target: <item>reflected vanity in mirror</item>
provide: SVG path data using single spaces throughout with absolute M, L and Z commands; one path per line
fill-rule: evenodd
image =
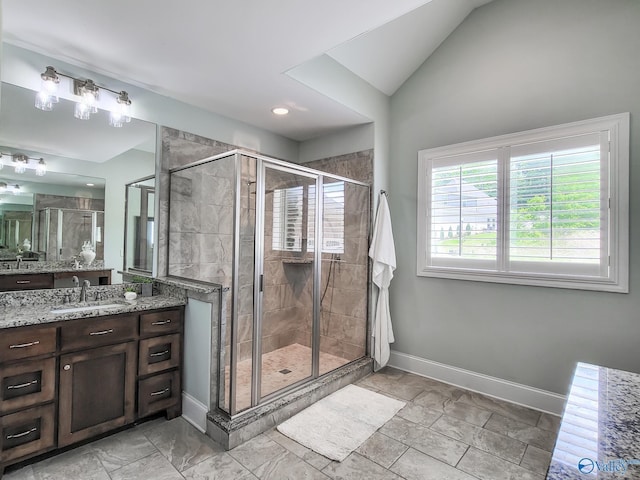
M 73 276 L 89 279 L 92 285 L 112 283 L 112 271 L 122 265 L 123 246 L 124 190 L 137 189 L 139 202 L 137 213 L 132 215 L 131 244 L 127 238 L 125 249 L 132 262 L 124 263 L 144 273 L 151 273 L 153 261 L 153 190 L 155 167 L 156 125 L 134 119 L 120 128 L 109 127 L 108 114 L 101 111 L 87 120 L 74 119 L 74 102 L 61 98 L 51 111 L 40 111 L 33 106 L 36 92 L 3 82 L 0 109 L 0 210 L 0 291 L 39 288 L 73 287 Z M 41 158 L 46 165 L 46 173 L 35 174 Z M 132 183 L 135 178 L 144 178 L 144 181 Z M 24 163 L 26 168 L 15 168 L 20 163 Z

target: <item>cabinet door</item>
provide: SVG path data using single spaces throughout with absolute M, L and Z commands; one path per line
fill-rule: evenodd
M 59 423 L 58 442 L 59 446 L 65 446 L 127 424 L 134 420 L 136 371 L 136 342 L 129 342 L 121 344 L 88 350 L 60 356 L 59 413 Z
M 0 393 L 0 413 L 3 414 L 13 410 L 23 409 L 41 403 L 53 401 L 55 393 L 55 382 L 56 374 L 55 357 L 45 359 L 28 361 L 0 366 L 0 380 L 2 389 Z

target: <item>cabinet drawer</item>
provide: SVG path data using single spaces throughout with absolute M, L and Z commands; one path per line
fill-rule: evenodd
M 178 371 L 174 371 L 156 375 L 139 381 L 138 400 L 138 414 L 140 418 L 169 408 L 177 404 L 180 400 L 181 391 L 180 380 L 180 375 Z
M 159 335 L 163 335 L 169 333 L 175 332 L 180 330 L 182 325 L 182 317 L 180 309 L 170 310 L 145 314 L 140 315 L 140 336 Z
M 19 359 L 56 352 L 56 327 L 35 327 L 21 327 L 2 330 L 0 337 L 0 362 L 4 362 Z
M 139 375 L 147 375 L 156 373 L 179 366 L 180 362 L 180 334 L 173 334 L 164 336 L 140 340 L 139 351 Z
M 3 463 L 45 451 L 55 446 L 54 427 L 54 404 L 43 406 L 25 410 L 9 415 L 0 418 L 0 462 Z
M 0 367 L 0 380 L 1 384 L 0 401 L 0 413 L 5 413 L 14 410 L 26 408 L 41 403 L 53 401 L 55 393 L 55 379 L 56 367 L 55 358 L 46 358 L 48 359 L 27 361 Z
M 0 275 L 0 291 L 35 289 L 53 288 L 53 274 L 17 274 L 13 275 Z
M 66 322 L 61 326 L 60 338 L 62 351 L 66 351 L 124 342 L 135 338 L 137 334 L 137 315 L 120 316 L 93 318 L 74 321 Z

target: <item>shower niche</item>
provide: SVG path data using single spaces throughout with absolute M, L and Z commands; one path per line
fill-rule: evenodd
M 368 241 L 370 217 L 370 193 L 368 184 L 293 164 L 235 150 L 170 171 L 168 275 L 218 284 L 229 289 L 221 303 L 217 353 L 213 362 L 216 388 L 211 406 L 231 418 L 239 417 L 366 356 L 368 332 Z

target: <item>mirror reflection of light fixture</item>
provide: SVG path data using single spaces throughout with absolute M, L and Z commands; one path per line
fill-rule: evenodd
M 36 172 L 35 172 L 37 176 L 42 176 L 46 175 L 47 171 L 47 166 L 43 158 L 40 158 L 36 166 Z
M 98 112 L 98 104 L 100 89 L 110 92 L 116 96 L 116 105 L 110 113 L 109 125 L 116 127 L 120 127 L 131 121 L 130 107 L 131 101 L 126 91 L 119 92 L 97 84 L 90 79 L 82 80 L 66 74 L 58 72 L 50 65 L 41 75 L 42 83 L 41 90 L 36 94 L 35 107 L 46 111 L 52 110 L 54 104 L 58 102 L 57 89 L 61 76 L 73 80 L 73 93 L 81 98 L 75 102 L 74 117 L 83 120 L 89 120 L 91 115 Z
M 3 157 L 10 157 L 16 173 L 20 174 L 25 173 L 27 169 L 35 170 L 35 174 L 38 176 L 44 176 L 47 172 L 47 164 L 43 158 L 34 158 L 22 153 L 4 153 L 0 152 L 0 171 L 4 166 Z
M 15 173 L 21 174 L 25 172 L 28 164 L 28 160 L 29 160 L 27 156 L 23 154 L 14 154 L 13 157 L 13 161 L 15 165 Z

